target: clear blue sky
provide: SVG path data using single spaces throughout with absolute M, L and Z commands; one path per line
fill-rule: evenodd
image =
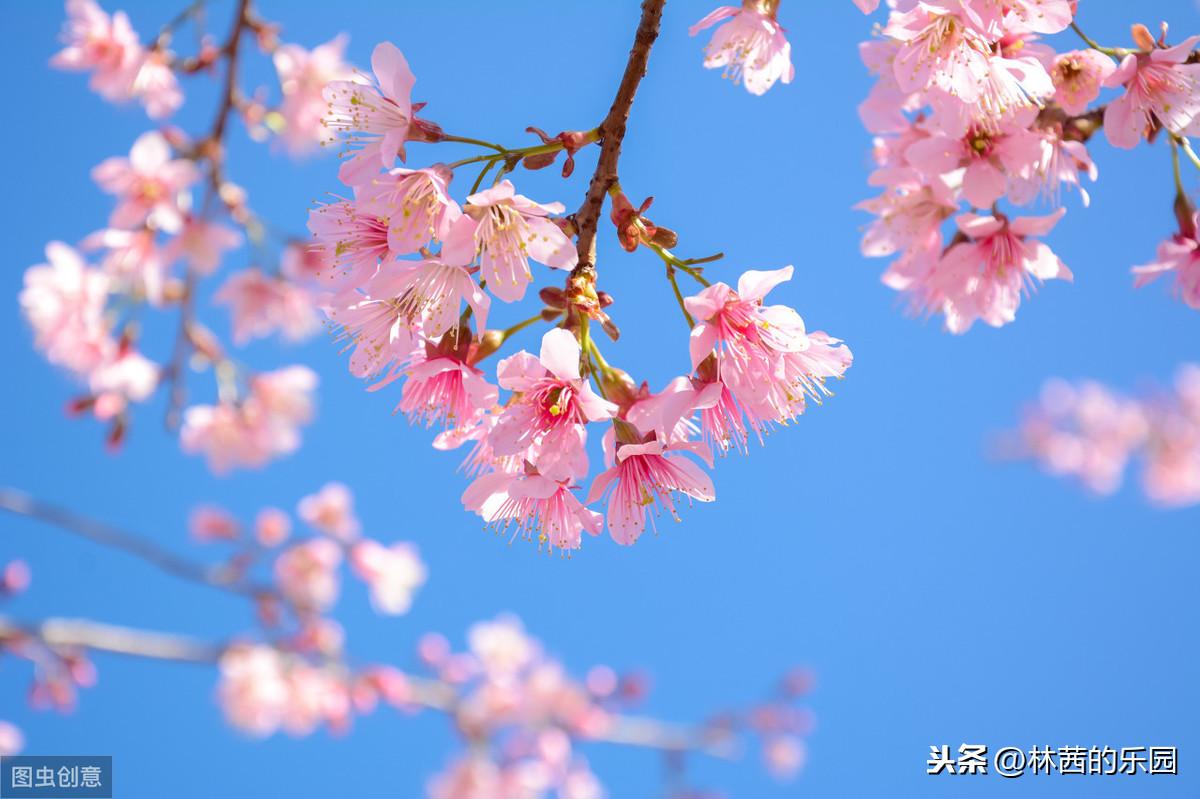
M 1022 305 L 1016 324 L 951 338 L 934 322 L 910 320 L 878 278 L 885 264 L 858 255 L 870 141 L 854 111 L 870 85 L 855 50 L 871 26 L 847 0 L 783 3 L 795 48 L 796 81 L 755 99 L 699 67 L 701 43 L 685 29 L 710 9 L 708 0 L 672 0 L 626 138 L 621 181 L 633 197 L 656 196 L 653 218 L 681 232 L 683 255 L 726 251 L 718 276 L 794 263 L 797 277 L 778 292 L 814 326 L 849 340 L 856 362 L 833 399 L 750 454 L 718 463 L 717 500 L 628 549 L 593 540 L 570 562 L 537 557 L 529 546 L 505 546 L 460 510 L 456 458 L 430 451 L 427 434 L 390 415 L 397 393 L 367 394 L 323 336 L 299 348 L 263 342 L 244 352 L 252 365 L 305 362 L 321 373 L 320 415 L 299 454 L 262 471 L 217 480 L 160 430 L 161 405 L 145 408 L 122 455 L 105 455 L 98 426 L 61 415 L 71 385 L 33 353 L 15 301 L 25 266 L 39 262 L 47 239 L 78 240 L 101 225 L 111 206 L 88 178 L 88 168 L 127 147 L 150 124 L 136 107 L 115 111 L 86 90 L 86 78 L 47 69 L 63 13 L 57 2 L 9 4 L 0 69 L 10 76 L 2 207 L 7 231 L 0 350 L 9 380 L 0 398 L 0 480 L 184 548 L 187 509 L 216 500 L 249 516 L 264 503 L 288 505 L 331 478 L 353 485 L 369 533 L 417 541 L 432 573 L 410 616 L 376 619 L 355 590 L 341 604 L 356 655 L 407 663 L 417 635 L 433 628 L 458 637 L 473 620 L 513 610 L 571 666 L 645 667 L 656 676 L 651 711 L 684 720 L 752 699 L 789 665 L 805 662 L 819 673 L 809 767 L 796 786 L 776 788 L 755 765 L 703 765 L 697 774 L 735 796 L 1184 796 L 1199 793 L 1200 599 L 1196 593 L 1198 510 L 1152 511 L 1132 487 L 1102 501 L 1026 467 L 989 461 L 985 442 L 1050 375 L 1091 376 L 1132 388 L 1195 357 L 1199 317 L 1157 285 L 1134 293 L 1128 266 L 1146 261 L 1171 226 L 1169 153 L 1161 146 L 1120 154 L 1099 140 L 1092 149 L 1102 175 L 1087 211 L 1073 197 L 1050 243 L 1076 275 L 1075 285 L 1053 283 Z M 121 796 L 416 795 L 449 748 L 442 718 L 407 720 L 384 712 L 361 721 L 350 737 L 244 741 L 221 721 L 210 670 L 109 659 L 71 718 L 24 708 L 27 663 L 0 659 L 0 714 L 25 728 L 30 752 L 112 754 Z M 524 127 L 587 128 L 606 111 L 636 24 L 636 2 L 262 2 L 265 16 L 285 22 L 284 39 L 311 46 L 347 30 L 357 64 L 388 36 L 408 55 L 428 116 L 453 132 L 522 144 Z M 88 615 L 119 623 L 214 636 L 250 623 L 242 606 L 36 524 L 0 518 L 0 558 L 26 556 L 35 571 L 32 590 L 11 605 L 20 615 Z M 995 777 L 928 778 L 923 772 L 929 744 L 1180 746 L 1180 777 L 1024 777 L 1017 786 Z M 652 254 L 624 255 L 606 230 L 599 265 L 625 338 L 611 350 L 617 363 L 657 386 L 687 367 L 686 336 Z M 231 167 L 264 217 L 300 232 L 312 199 L 337 188 L 330 158 L 297 165 L 248 141 L 238 126 Z M 656 796 L 659 761 L 642 753 L 593 749 L 592 760 L 616 797 Z M 549 171 L 515 177 L 526 195 L 577 205 L 594 155 L 588 153 L 566 185 Z M 1084 2 L 1080 19 L 1095 38 L 1124 45 L 1127 4 Z M 1165 16 L 1179 37 L 1200 29 L 1194 4 L 1180 0 L 1137 3 L 1146 24 Z M 123 4 L 145 38 L 176 11 L 172 4 L 140 0 Z M 177 120 L 187 128 L 207 124 L 212 90 L 194 90 Z M 437 156 L 419 144 L 409 154 L 417 164 Z M 516 308 L 497 308 L 496 322 L 519 319 Z M 219 2 L 213 20 L 223 34 L 228 12 Z

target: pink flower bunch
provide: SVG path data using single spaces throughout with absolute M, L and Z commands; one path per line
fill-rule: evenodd
M 1128 463 L 1137 457 L 1142 461 L 1141 489 L 1153 503 L 1170 508 L 1200 504 L 1200 366 L 1188 363 L 1179 370 L 1172 390 L 1135 398 L 1126 398 L 1091 380 L 1074 385 L 1057 379 L 1046 383 L 1039 402 L 1027 410 L 1014 440 L 1016 454 L 1033 459 L 1051 474 L 1075 477 L 1096 494 L 1110 494 L 1119 488 Z
M 689 35 L 694 35 L 721 22 L 705 49 L 704 67 L 709 68 L 722 68 L 724 77 L 736 84 L 741 84 L 751 94 L 762 95 L 778 81 L 789 84 L 795 76 L 790 45 L 776 16 L 780 0 L 743 0 L 742 7 L 720 6 L 689 28 Z
M 304 154 L 318 146 L 325 137 L 323 121 L 326 109 L 324 94 L 326 86 L 333 82 L 353 79 L 353 69 L 342 60 L 347 40 L 342 34 L 310 51 L 296 44 L 281 44 L 271 56 L 280 81 L 282 100 L 278 108 L 278 118 L 282 129 L 279 135 L 287 150 L 294 154 Z
M 875 170 L 868 181 L 883 192 L 858 206 L 876 216 L 863 237 L 862 253 L 874 257 L 898 256 L 883 276 L 884 284 L 905 294 L 916 313 L 944 315 L 947 330 L 962 334 L 976 319 L 997 327 L 1013 321 L 1021 298 L 1047 279 L 1072 280 L 1071 272 L 1045 246 L 1028 238 L 1031 231 L 1043 236 L 1057 217 L 1016 217 L 998 207 L 1001 201 L 1022 207 L 1039 200 L 1057 207 L 1063 187 L 1078 189 L 1084 206 L 1090 202 L 1082 178 L 1096 179 L 1097 171 L 1085 144 L 1102 127 L 1113 145 L 1127 148 L 1165 128 L 1175 139 L 1191 134 L 1200 108 L 1199 66 L 1186 62 L 1200 36 L 1171 47 L 1153 39 L 1142 25 L 1133 26 L 1137 49 L 1100 48 L 1087 38 L 1088 49 L 1057 52 L 1040 39 L 1072 26 L 1075 8 L 1071 0 L 1045 0 L 997 3 L 990 0 L 896 0 L 878 37 L 860 45 L 862 60 L 878 80 L 859 110 L 864 125 L 875 135 Z M 1139 284 L 1175 267 L 1175 251 L 1139 271 Z M 1105 87 L 1122 90 L 1118 97 L 1094 112 L 1091 107 Z M 947 233 L 945 222 L 957 214 L 957 232 Z M 879 3 L 857 2 L 869 14 Z
M 121 102 L 136 98 L 144 105 L 148 114 L 154 118 L 169 116 L 183 103 L 183 96 L 172 68 L 173 55 L 157 44 L 149 48 L 143 47 L 126 14 L 122 10 L 109 15 L 93 0 L 66 0 L 68 18 L 63 27 L 62 40 L 65 46 L 51 60 L 52 66 L 67 70 L 91 72 L 90 87 L 108 101 Z

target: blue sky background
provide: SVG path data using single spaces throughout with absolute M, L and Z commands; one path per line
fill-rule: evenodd
M 795 49 L 797 81 L 756 99 L 699 67 L 701 42 L 685 31 L 712 3 L 673 0 L 630 123 L 621 181 L 634 199 L 655 195 L 654 219 L 681 232 L 681 255 L 728 254 L 710 273 L 733 282 L 742 269 L 796 265 L 796 278 L 776 292 L 810 323 L 848 340 L 856 362 L 834 398 L 751 453 L 722 460 L 715 472 L 719 502 L 689 509 L 629 550 L 595 539 L 568 563 L 492 537 L 458 507 L 457 457 L 429 450 L 427 433 L 390 414 L 399 391 L 368 395 L 324 336 L 298 347 L 260 342 L 242 354 L 255 367 L 304 362 L 321 373 L 320 414 L 299 454 L 260 471 L 219 480 L 161 431 L 161 402 L 142 410 L 123 454 L 105 454 L 98 425 L 62 418 L 71 383 L 34 354 L 14 301 L 26 266 L 40 262 L 46 240 L 76 241 L 101 226 L 111 207 L 87 172 L 151 126 L 136 106 L 115 111 L 86 89 L 86 78 L 47 69 L 63 14 L 58 3 L 8 3 L 0 70 L 10 75 L 9 124 L 3 127 L 7 267 L 0 290 L 11 302 L 0 323 L 7 389 L 0 394 L 0 480 L 184 549 L 187 509 L 199 502 L 219 501 L 248 518 L 263 504 L 287 506 L 332 478 L 352 484 L 369 534 L 417 541 L 432 575 L 409 617 L 375 618 L 358 588 L 348 584 L 341 608 L 356 656 L 408 664 L 418 634 L 440 629 L 458 640 L 471 621 L 512 610 L 575 670 L 597 663 L 646 668 L 656 677 L 651 712 L 684 720 L 755 699 L 789 665 L 807 663 L 819 673 L 809 767 L 796 785 L 778 788 L 755 764 L 703 764 L 700 780 L 742 797 L 914 795 L 1193 796 L 1200 792 L 1200 710 L 1197 510 L 1154 511 L 1132 485 L 1100 501 L 1026 466 L 990 461 L 985 446 L 1050 375 L 1091 376 L 1131 389 L 1196 356 L 1198 317 L 1159 286 L 1133 292 L 1128 267 L 1147 260 L 1172 225 L 1169 153 L 1162 145 L 1121 154 L 1099 139 L 1091 149 L 1102 173 L 1087 211 L 1073 194 L 1050 244 L 1076 274 L 1075 285 L 1052 283 L 1022 305 L 1015 325 L 951 338 L 933 321 L 910 320 L 878 278 L 885 265 L 858 255 L 870 141 L 854 111 L 870 85 L 855 49 L 872 25 L 845 0 L 782 4 Z M 29 753 L 112 753 L 121 796 L 417 795 L 449 750 L 449 730 L 440 717 L 410 720 L 385 712 L 360 720 L 351 736 L 246 741 L 222 723 L 209 669 L 101 658 L 100 682 L 71 717 L 26 710 L 27 663 L 0 659 L 0 714 L 26 730 Z M 448 131 L 522 145 L 524 127 L 589 128 L 607 110 L 637 20 L 636 2 L 262 2 L 264 15 L 284 22 L 283 39 L 311 46 L 347 30 L 350 59 L 364 66 L 377 39 L 390 38 L 404 50 L 418 78 L 416 96 Z M 10 608 L 21 616 L 74 615 L 216 637 L 250 623 L 242 605 L 41 525 L 0 518 L 0 560 L 21 555 L 33 565 L 34 586 Z M 925 777 L 929 744 L 1179 746 L 1180 777 Z M 686 334 L 653 254 L 624 255 L 606 228 L 599 267 L 624 335 L 609 360 L 658 386 L 687 367 Z M 248 141 L 237 125 L 230 169 L 265 218 L 301 232 L 311 200 L 337 188 L 332 158 L 297 164 Z M 590 757 L 615 797 L 658 796 L 659 759 L 644 753 L 593 748 Z M 570 183 L 554 172 L 516 174 L 523 194 L 578 206 L 595 153 L 585 153 Z M 1123 4 L 1086 2 L 1079 20 L 1100 41 L 1125 45 L 1129 20 Z M 1200 29 L 1194 5 L 1179 0 L 1137 4 L 1152 29 L 1164 17 L 1179 37 Z M 214 90 L 200 80 L 176 120 L 190 130 L 207 127 Z M 144 39 L 177 10 L 169 3 L 124 2 Z M 410 163 L 455 158 L 415 144 Z M 217 2 L 211 25 L 223 36 L 230 11 Z M 525 309 L 495 307 L 496 323 L 521 319 Z M 273 83 L 265 58 L 253 59 L 258 83 Z

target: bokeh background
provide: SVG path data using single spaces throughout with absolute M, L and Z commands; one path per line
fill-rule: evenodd
M 718 503 L 689 509 L 629 550 L 593 539 L 569 562 L 493 536 L 460 509 L 457 455 L 431 451 L 427 433 L 390 414 L 399 391 L 367 394 L 325 336 L 298 347 L 258 342 L 242 354 L 255 367 L 302 361 L 321 373 L 320 411 L 300 453 L 261 471 L 216 479 L 161 429 L 161 400 L 142 410 L 123 453 L 105 454 L 98 425 L 63 418 L 72 385 L 34 353 L 15 304 L 25 266 L 40 262 L 46 240 L 76 241 L 103 224 L 111 205 L 87 176 L 92 165 L 127 148 L 151 124 L 137 106 L 114 110 L 86 89 L 86 78 L 47 68 L 64 11 L 58 2 L 4 3 L 8 124 L 2 126 L 7 313 L 0 314 L 0 481 L 184 548 L 186 513 L 197 502 L 219 502 L 249 518 L 263 504 L 289 506 L 330 479 L 352 485 L 367 533 L 417 542 L 432 574 L 410 616 L 383 620 L 350 585 L 340 605 L 356 656 L 411 665 L 417 635 L 439 629 L 458 642 L 470 622 L 512 610 L 570 666 L 645 667 L 655 679 L 649 711 L 682 721 L 755 699 L 789 666 L 803 662 L 818 672 L 809 763 L 798 783 L 777 787 L 757 765 L 696 762 L 696 779 L 742 797 L 923 795 L 1193 796 L 1200 792 L 1200 704 L 1197 510 L 1155 511 L 1131 484 L 1109 499 L 989 456 L 989 442 L 1048 376 L 1095 377 L 1131 390 L 1197 356 L 1198 317 L 1159 286 L 1134 292 L 1128 267 L 1146 261 L 1172 226 L 1170 156 L 1163 144 L 1123 154 L 1098 139 L 1092 149 L 1101 173 L 1090 210 L 1068 195 L 1068 212 L 1049 242 L 1076 274 L 1075 285 L 1051 283 L 1021 307 L 1016 324 L 949 337 L 936 321 L 911 320 L 878 278 L 885 264 L 859 256 L 870 142 L 854 111 L 870 84 L 856 50 L 873 25 L 846 1 L 784 2 L 781 17 L 793 40 L 796 81 L 756 99 L 699 67 L 701 42 L 685 31 L 712 3 L 672 0 L 625 139 L 621 181 L 635 201 L 655 195 L 653 218 L 681 232 L 681 255 L 728 254 L 711 276 L 794 263 L 797 276 L 777 293 L 814 327 L 847 339 L 856 362 L 834 398 L 750 453 L 717 464 Z M 70 717 L 25 709 L 27 663 L 0 659 L 0 715 L 25 729 L 28 753 L 112 753 L 120 796 L 417 795 L 448 753 L 452 734 L 438 716 L 409 720 L 385 711 L 359 721 L 350 737 L 243 739 L 221 721 L 212 670 L 99 657 L 100 681 Z M 527 124 L 553 131 L 591 126 L 606 111 L 637 20 L 637 2 L 260 2 L 264 16 L 284 22 L 283 39 L 312 47 L 346 30 L 351 61 L 364 65 L 375 42 L 388 37 L 409 56 L 427 115 L 451 131 L 520 145 Z M 20 616 L 76 615 L 213 637 L 249 624 L 243 605 L 30 521 L 1 518 L 0 560 L 24 556 L 34 569 L 33 588 L 10 606 Z M 607 228 L 601 240 L 601 277 L 624 335 L 609 359 L 656 386 L 687 368 L 686 334 L 653 254 L 624 255 Z M 1178 745 L 1179 777 L 926 777 L 930 744 L 1007 746 Z M 263 217 L 300 233 L 313 200 L 337 188 L 331 156 L 297 163 L 248 139 L 238 125 L 229 168 Z M 1195 5 L 1180 0 L 1082 4 L 1079 20 L 1095 39 L 1124 45 L 1130 22 L 1169 20 L 1177 38 L 1200 29 Z M 615 797 L 658 796 L 661 761 L 648 753 L 593 748 L 588 755 Z M 550 171 L 515 175 L 523 194 L 577 206 L 595 154 L 585 153 L 570 183 Z M 194 78 L 176 122 L 188 130 L 207 126 L 216 87 Z M 145 39 L 178 10 L 170 3 L 130 0 L 121 4 Z M 255 57 L 251 82 L 275 85 L 267 59 Z M 209 24 L 223 36 L 231 11 L 214 1 Z M 443 158 L 426 146 L 413 145 L 412 164 Z M 496 307 L 496 323 L 516 321 L 525 309 Z M 519 341 L 535 350 L 539 334 L 528 330 Z

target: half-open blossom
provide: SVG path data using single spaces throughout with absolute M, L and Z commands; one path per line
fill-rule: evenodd
M 337 570 L 342 558 L 342 551 L 335 542 L 324 538 L 315 538 L 295 545 L 281 553 L 275 561 L 274 570 L 275 578 L 280 590 L 288 600 L 304 611 L 321 611 L 327 609 L 336 601 L 339 590 L 339 582 Z
M 579 366 L 581 350 L 579 343 L 571 332 L 562 328 L 555 328 L 544 334 L 539 358 L 523 351 L 501 361 L 497 367 L 498 381 L 502 387 L 519 394 L 503 413 L 489 436 L 489 442 L 496 455 L 522 455 L 546 477 L 558 481 L 585 476 L 588 467 L 585 426 L 588 422 L 612 418 L 618 408 L 594 392 L 589 382 L 581 377 Z
M 484 378 L 481 371 L 465 362 L 456 353 L 434 353 L 404 371 L 406 379 L 398 408 L 414 423 L 423 423 L 427 426 L 438 425 L 448 428 L 458 428 L 470 425 L 486 410 L 495 405 L 498 397 L 498 390 Z
M 114 345 L 103 316 L 111 280 L 106 274 L 85 264 L 76 250 L 61 242 L 51 242 L 46 247 L 47 263 L 29 268 L 24 274 L 24 287 L 19 296 L 20 308 L 33 329 L 35 346 L 52 362 L 84 375 L 97 367 L 108 355 Z
M 354 511 L 352 494 L 349 488 L 342 483 L 332 482 L 322 487 L 316 494 L 306 496 L 300 500 L 297 509 L 298 516 L 307 524 L 319 531 L 340 541 L 351 541 L 359 535 L 360 525 Z
M 1135 286 L 1139 288 L 1169 273 L 1174 273 L 1174 286 L 1176 294 L 1191 308 L 1200 310 L 1200 245 L 1194 232 L 1200 224 L 1200 214 L 1193 215 L 1192 235 L 1177 233 L 1159 245 L 1155 261 L 1134 267 Z
M 1051 73 L 1055 88 L 1054 100 L 1068 115 L 1081 115 L 1099 95 L 1101 88 L 1115 70 L 1115 64 L 1109 56 L 1092 49 L 1086 49 L 1062 53 L 1056 56 Z
M 650 441 L 642 443 L 617 444 L 614 464 L 594 479 L 586 501 L 589 505 L 601 498 L 611 487 L 607 508 L 608 530 L 618 544 L 629 545 L 634 544 L 644 531 L 646 515 L 655 504 L 665 508 L 678 522 L 674 494 L 680 494 L 704 502 L 715 500 L 715 492 L 711 479 L 695 463 L 684 457 L 670 456 L 660 441 Z
M 132 146 L 129 157 L 111 157 L 92 169 L 92 177 L 103 190 L 118 197 L 118 203 L 110 217 L 110 225 L 119 228 L 132 228 L 146 223 L 168 233 L 177 233 L 182 228 L 183 216 L 180 205 L 180 193 L 199 179 L 199 171 L 192 161 L 171 158 L 170 148 L 164 136 L 155 130 L 140 135 Z
M 360 208 L 388 220 L 388 245 L 393 254 L 402 255 L 416 252 L 432 241 L 444 241 L 451 225 L 462 215 L 457 203 L 449 195 L 447 187 L 454 173 L 442 163 L 430 167 L 416 170 L 396 168 L 377 176 L 360 190 L 358 197 Z
M 253 338 L 268 336 L 278 330 L 286 339 L 294 341 L 303 339 L 315 332 L 321 326 L 312 297 L 307 290 L 278 275 L 269 275 L 254 267 L 236 272 L 221 287 L 215 296 L 216 303 L 229 305 L 233 321 L 233 340 L 241 345 Z
M 742 8 L 722 5 L 689 28 L 689 35 L 694 35 L 724 20 L 705 48 L 704 67 L 709 68 L 723 67 L 723 76 L 743 85 L 750 94 L 762 95 L 779 80 L 786 84 L 791 82 L 794 76 L 790 45 L 781 26 L 776 19 L 778 0 L 745 0 Z
M 290 153 L 297 154 L 308 152 L 318 145 L 326 135 L 323 120 L 327 107 L 323 94 L 326 86 L 334 80 L 348 81 L 352 76 L 352 70 L 343 60 L 346 39 L 345 35 L 339 35 L 331 40 L 314 48 L 310 51 L 296 44 L 281 44 L 271 56 L 278 75 L 283 98 L 278 109 L 283 121 L 283 128 L 279 135 Z
M 342 139 L 355 153 L 339 170 L 339 178 L 348 185 L 357 186 L 368 182 L 382 169 L 392 169 L 397 158 L 404 159 L 404 148 L 413 120 L 411 94 L 415 79 L 401 51 L 388 41 L 375 46 L 371 60 L 376 83 L 354 80 L 336 80 L 327 84 L 323 94 L 328 106 L 324 121 L 326 128 Z
M 1200 64 L 1188 62 L 1189 57 L 1200 38 L 1198 34 L 1173 47 L 1128 54 L 1103 83 L 1109 87 L 1125 87 L 1125 92 L 1106 106 L 1103 129 L 1109 142 L 1114 146 L 1127 149 L 1135 147 L 1155 121 L 1171 132 L 1180 135 L 1187 133 L 1200 113 Z
M 497 185 L 468 197 L 463 216 L 451 228 L 441 254 L 442 259 L 451 263 L 469 263 L 478 255 L 481 274 L 491 292 L 506 302 L 521 300 L 532 277 L 529 267 L 529 259 L 557 269 L 571 269 L 577 264 L 577 253 L 569 238 L 548 216 L 565 210 L 561 203 L 540 204 L 516 193 L 512 183 L 505 179 Z
M 518 535 L 528 539 L 536 538 L 540 547 L 570 551 L 581 547 L 581 533 L 585 531 L 594 536 L 600 533 L 603 523 L 602 515 L 584 507 L 568 482 L 559 482 L 536 473 L 513 473 L 498 471 L 478 477 L 465 491 L 462 498 L 464 506 L 480 515 L 487 524 L 502 530 L 512 529 L 514 538 Z
M 89 86 L 106 99 L 112 101 L 123 101 L 131 96 L 134 72 L 142 56 L 142 48 L 137 33 L 133 30 L 125 12 L 117 11 L 110 17 L 92 0 L 67 0 L 66 9 L 68 17 L 63 27 L 62 37 L 65 47 L 51 59 L 51 64 L 58 68 L 76 71 L 93 71 Z
M 350 551 L 350 561 L 353 571 L 369 585 L 372 604 L 379 612 L 389 615 L 402 615 L 410 609 L 414 593 L 426 581 L 426 570 L 414 546 L 408 543 L 398 543 L 388 547 L 368 538 L 355 543 Z
M 960 215 L 955 221 L 966 240 L 953 245 L 948 249 L 935 270 L 933 282 L 944 299 L 942 305 L 947 329 L 955 333 L 964 333 L 977 319 L 996 327 L 1013 322 L 1022 297 L 1036 282 L 1052 279 L 1073 280 L 1072 273 L 1045 244 L 1032 238 L 1049 232 L 1066 211 L 1060 208 L 1056 213 L 1039 217 L 1023 217 L 1010 220 L 1002 217 L 980 216 L 968 213 Z

